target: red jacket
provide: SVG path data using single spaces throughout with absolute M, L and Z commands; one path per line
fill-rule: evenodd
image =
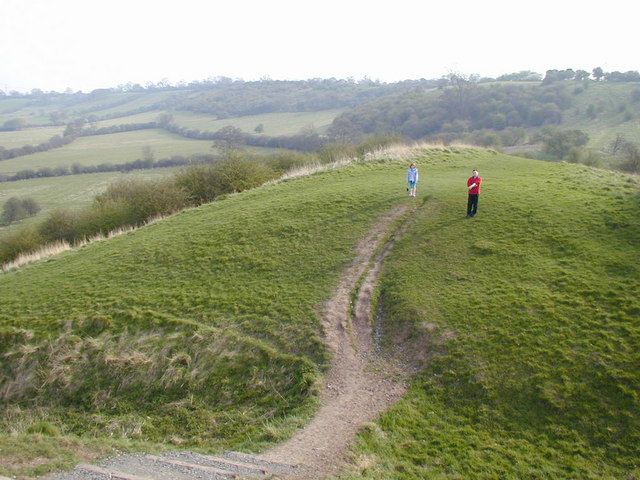
M 482 179 L 480 176 L 476 177 L 470 177 L 467 182 L 467 186 L 469 187 L 475 183 L 475 186 L 469 190 L 469 194 L 480 194 L 481 190 Z

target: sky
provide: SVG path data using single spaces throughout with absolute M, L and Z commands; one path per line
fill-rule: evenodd
M 308 2 L 297 0 L 190 0 L 172 1 L 154 0 L 0 0 L 0 90 L 24 92 L 36 88 L 46 91 L 83 90 L 112 87 L 130 82 L 143 84 L 167 79 L 171 82 L 200 80 L 218 76 L 247 79 L 370 78 L 388 82 L 406 79 L 437 78 L 452 72 L 492 77 L 525 69 L 543 73 L 548 69 L 592 69 L 599 65 L 606 71 L 640 70 L 636 33 L 637 16 L 633 1 L 611 0 L 604 2 L 545 0 L 529 2 L 486 0 L 479 1 L 335 0 Z

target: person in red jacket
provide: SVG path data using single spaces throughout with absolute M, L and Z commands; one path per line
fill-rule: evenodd
M 482 179 L 479 175 L 478 171 L 474 169 L 471 177 L 467 180 L 468 194 L 467 217 L 473 217 L 476 215 L 478 207 L 479 196 L 481 189 Z

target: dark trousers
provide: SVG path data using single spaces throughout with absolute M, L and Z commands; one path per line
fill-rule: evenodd
M 478 208 L 479 194 L 469 194 L 468 196 L 467 215 L 470 216 L 475 216 Z

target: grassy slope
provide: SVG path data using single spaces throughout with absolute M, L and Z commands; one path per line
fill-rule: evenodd
M 115 443 L 120 448 L 131 448 L 131 442 L 167 442 L 202 448 L 252 448 L 279 439 L 308 416 L 315 402 L 314 383 L 326 360 L 317 309 L 330 294 L 345 264 L 352 258 L 354 245 L 380 214 L 404 199 L 404 165 L 360 167 L 262 188 L 189 211 L 126 236 L 96 244 L 14 273 L 0 275 L 0 354 L 4 358 L 0 373 L 0 393 L 6 397 L 9 383 L 21 393 L 1 409 L 0 432 L 0 474 L 43 472 L 53 465 L 70 464 L 78 451 L 94 452 L 97 437 L 103 451 Z M 12 383 L 13 372 L 22 367 L 23 375 Z M 132 448 L 159 448 L 137 443 Z
M 360 437 L 356 478 L 623 478 L 637 466 L 639 433 L 638 364 L 640 351 L 638 250 L 640 193 L 637 179 L 582 167 L 468 152 L 463 155 L 435 154 L 419 162 L 429 198 L 388 260 L 382 286 L 387 342 L 411 334 L 401 342 L 432 356 L 403 401 Z M 116 447 L 133 448 L 162 439 L 207 448 L 253 448 L 278 439 L 308 415 L 314 399 L 310 383 L 325 360 L 315 308 L 328 297 L 359 236 L 381 212 L 402 200 L 403 165 L 360 167 L 260 189 L 193 210 L 129 235 L 0 277 L 0 355 L 12 350 L 6 365 L 33 357 L 42 361 L 39 378 L 50 381 L 36 397 L 39 409 L 28 399 L 4 413 L 0 437 L 0 465 L 17 464 L 17 458 L 56 457 L 69 464 L 80 449 L 90 453 Z M 464 181 L 472 165 L 482 170 L 486 184 L 477 219 L 464 219 Z M 51 459 L 39 467 L 0 468 L 0 473 L 44 471 L 55 463 Z M 80 401 L 61 396 L 60 386 L 71 392 L 83 391 Z M 47 334 L 55 339 L 33 352 Z M 169 372 L 169 378 L 156 378 L 156 368 Z M 174 379 L 186 382 L 175 392 Z M 104 441 L 105 433 L 113 432 L 115 439 Z
M 264 126 L 264 135 L 272 136 L 297 134 L 305 127 L 312 125 L 322 134 L 337 115 L 341 113 L 341 109 L 310 112 L 284 112 L 220 119 L 211 116 L 186 112 L 173 112 L 174 117 L 177 124 L 184 127 L 203 130 L 216 131 L 225 126 L 232 125 L 248 133 L 253 133 L 256 126 L 260 124 Z
M 99 128 L 108 127 L 108 126 L 128 124 L 139 123 L 144 123 L 156 121 L 159 115 L 165 112 L 158 110 L 150 111 L 132 115 L 117 117 L 110 119 L 102 120 L 94 123 Z
M 640 272 L 637 261 L 640 251 L 640 185 L 637 178 L 575 166 L 522 160 L 501 156 L 426 166 L 421 162 L 430 198 L 388 259 L 381 289 L 386 319 L 386 339 L 413 345 L 414 352 L 431 356 L 425 370 L 417 376 L 406 398 L 360 437 L 354 473 L 344 478 L 398 479 L 529 478 L 638 478 L 640 463 Z M 478 218 L 464 219 L 466 173 L 475 165 L 486 179 Z
M 590 135 L 589 147 L 605 150 L 618 134 L 622 134 L 628 141 L 640 142 L 640 103 L 632 103 L 631 98 L 631 91 L 640 88 L 640 84 L 634 83 L 600 83 L 590 82 L 584 91 L 574 96 L 574 106 L 565 113 L 563 121 L 563 128 L 573 128 L 583 130 Z M 589 119 L 586 113 L 588 106 L 593 104 L 599 111 L 594 119 Z M 625 113 L 620 110 L 625 107 L 631 114 L 632 118 L 625 121 Z
M 215 116 L 184 111 L 171 112 L 177 125 L 188 128 L 206 131 L 216 131 L 225 126 L 232 125 L 237 127 L 248 133 L 253 133 L 256 126 L 260 124 L 264 125 L 264 134 L 269 136 L 290 135 L 298 133 L 306 126 L 312 125 L 322 134 L 333 120 L 343 110 L 335 109 L 312 112 L 284 112 L 219 119 Z M 114 125 L 155 121 L 162 112 L 158 110 L 96 122 L 97 127 L 104 127 Z
M 128 162 L 143 158 L 143 147 L 150 146 L 156 159 L 167 158 L 173 155 L 216 154 L 212 141 L 188 139 L 162 130 L 154 129 L 127 132 L 105 135 L 82 137 L 64 147 L 7 160 L 0 161 L 0 172 L 9 174 L 26 169 L 36 169 L 44 167 L 70 166 L 76 162 L 84 166 L 91 165 L 122 163 Z M 246 149 L 255 153 L 271 152 L 275 150 L 257 147 L 252 147 Z
M 96 195 L 105 190 L 109 184 L 120 178 L 132 178 L 155 179 L 170 175 L 177 170 L 172 168 L 164 168 L 148 170 L 136 170 L 128 173 L 110 172 L 49 178 L 38 178 L 14 182 L 0 183 L 0 210 L 9 197 L 32 197 L 38 202 L 42 209 L 37 215 L 21 222 L 17 222 L 8 227 L 0 225 L 0 235 L 24 222 L 32 222 L 40 220 L 50 211 L 57 208 L 80 208 L 90 204 Z
M 7 149 L 21 147 L 27 145 L 36 145 L 47 141 L 55 135 L 62 135 L 65 127 L 37 127 L 11 132 L 0 132 L 0 147 L 3 147 Z

